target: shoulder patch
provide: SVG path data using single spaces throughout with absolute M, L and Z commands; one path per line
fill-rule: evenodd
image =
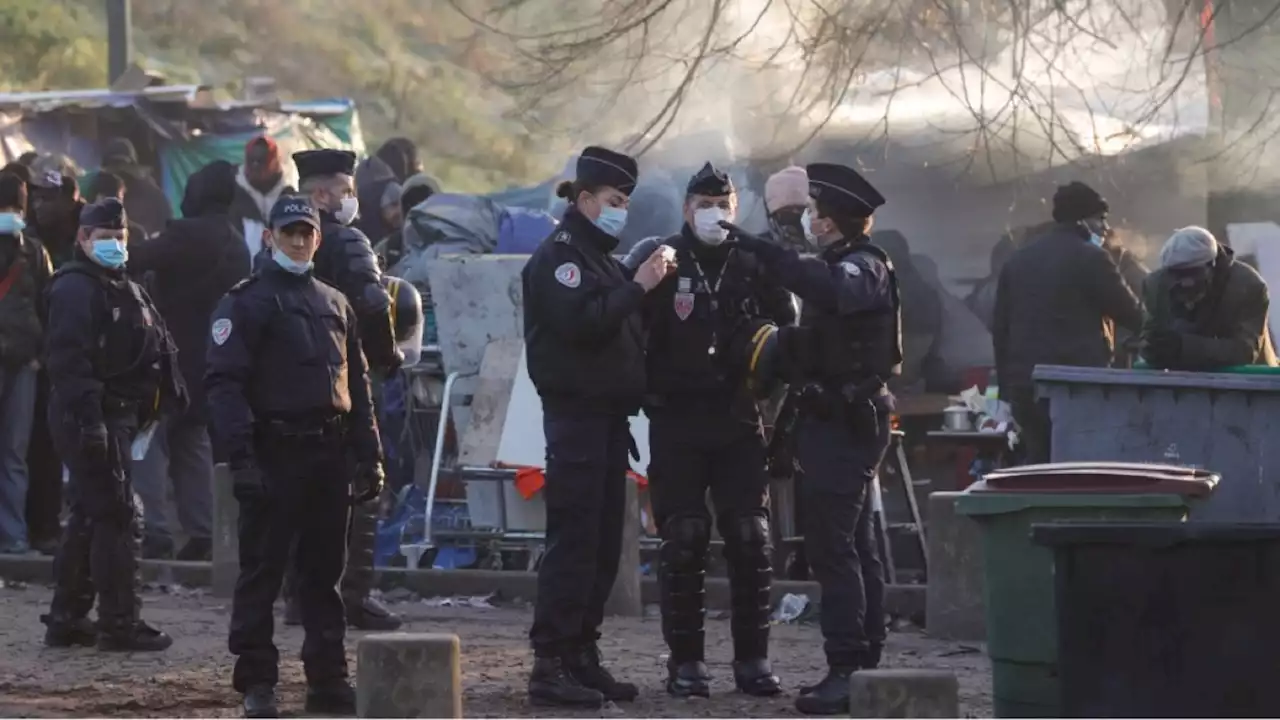
M 227 292 L 233 294 L 241 291 L 253 284 L 257 279 L 257 275 L 250 275 L 250 276 L 241 280 L 231 287 Z
M 222 346 L 228 340 L 231 335 L 233 327 L 232 320 L 225 318 L 220 318 L 213 322 L 211 328 L 211 336 L 214 343 L 218 346 Z
M 553 237 L 553 241 L 558 243 L 569 244 L 571 241 L 571 236 L 567 231 L 559 230 Z
M 577 264 L 572 262 L 568 262 L 559 266 L 555 271 L 555 277 L 558 282 L 564 286 L 572 289 L 579 287 L 581 280 L 581 272 Z
M 856 263 L 849 261 L 845 261 L 840 263 L 841 268 L 851 277 L 859 277 L 863 271 Z

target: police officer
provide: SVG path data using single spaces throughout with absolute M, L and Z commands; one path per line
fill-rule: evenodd
M 727 344 L 737 328 L 751 318 L 765 318 L 779 325 L 794 324 L 796 312 L 789 292 L 764 277 L 756 257 L 725 243 L 729 232 L 718 223 L 735 219 L 738 198 L 729 175 L 707 163 L 687 184 L 682 233 L 664 241 L 676 251 L 677 271 L 646 296 L 647 378 L 646 413 L 650 420 L 650 458 L 648 474 L 655 518 L 662 537 L 659 567 L 664 638 L 669 647 L 667 691 L 674 696 L 709 696 L 709 675 L 704 656 L 704 580 L 712 521 L 705 498 L 709 487 L 731 580 L 734 676 L 737 687 L 747 695 L 770 696 L 781 692 L 768 660 L 771 577 L 768 488 L 760 414 L 743 375 L 731 367 Z M 660 241 L 653 239 L 640 243 L 624 262 L 635 262 Z
M 110 198 L 83 208 L 72 259 L 54 275 L 48 295 L 47 365 L 51 386 L 48 420 L 55 445 L 70 471 L 70 510 L 55 561 L 55 591 L 49 613 L 41 618 L 47 626 L 45 641 L 48 646 L 95 645 L 102 651 L 161 651 L 171 645 L 171 638 L 140 620 L 138 561 L 140 534 L 138 511 L 130 479 L 131 447 L 142 428 L 153 428 L 162 416 L 184 413 L 187 403 L 186 389 L 176 365 L 176 349 L 161 317 L 142 288 L 126 277 L 127 219 L 120 200 Z M 86 619 L 97 592 L 98 620 L 96 632 Z
M 890 416 L 895 404 L 885 382 L 901 371 L 900 304 L 895 273 L 887 254 L 868 240 L 873 213 L 885 199 L 853 169 L 835 164 L 812 164 L 807 167 L 811 201 L 804 221 L 821 252 L 812 258 L 735 229 L 739 248 L 754 253 L 782 284 L 801 298 L 803 305 L 800 327 L 780 338 L 782 349 L 802 378 L 801 415 L 796 433 L 796 457 L 803 473 L 804 531 L 807 560 L 822 589 L 821 622 L 829 671 L 818 685 L 802 689 L 795 706 L 806 714 L 847 714 L 850 674 L 878 666 L 885 633 L 883 576 L 872 528 L 869 489 L 890 441 Z
M 547 451 L 545 492 L 547 549 L 539 570 L 535 616 L 530 635 L 536 659 L 527 690 L 533 703 L 597 708 L 606 700 L 634 700 L 638 688 L 615 680 L 602 666 L 597 643 L 605 605 L 618 571 L 629 452 L 635 453 L 627 418 L 639 411 L 645 384 L 641 306 L 645 297 L 672 268 L 668 248 L 659 248 L 632 274 L 611 256 L 625 222 L 629 195 L 637 183 L 637 162 L 628 156 L 597 147 L 587 147 L 576 162 L 576 181 L 560 183 L 557 194 L 569 201 L 561 226 L 534 251 L 522 272 L 526 350 L 530 378 L 541 396 Z
M 305 638 L 302 657 L 308 683 L 307 712 L 351 715 L 355 713 L 354 694 L 346 678 L 343 601 L 336 587 L 342 575 L 353 478 L 347 458 L 355 456 L 355 503 L 362 504 L 375 498 L 383 483 L 380 447 L 355 312 L 343 294 L 313 277 L 312 259 L 320 242 L 321 216 L 304 198 L 285 196 L 274 205 L 269 217 L 272 260 L 224 296 L 213 315 L 205 381 L 213 427 L 227 449 L 239 512 L 240 572 L 233 599 L 228 649 L 237 656 L 232 685 L 244 695 L 245 717 L 275 717 L 278 652 L 273 642 L 273 606 L 290 560 L 295 567 Z
M 321 213 L 321 243 L 314 260 L 314 276 L 342 291 L 356 312 L 362 344 L 372 374 L 385 378 L 401 365 L 403 357 L 398 349 L 393 327 L 391 299 L 381 280 L 381 272 L 370 241 L 361 231 L 350 226 L 359 212 L 354 179 L 356 156 L 348 151 L 326 149 L 299 152 L 292 155 L 299 174 L 299 189 Z M 342 589 L 349 626 L 367 630 L 395 630 L 401 625 L 401 620 L 371 594 L 374 576 L 374 550 L 378 506 L 370 504 L 356 507 L 353 511 L 347 570 L 343 577 Z M 298 624 L 301 618 L 296 605 L 297 597 L 291 575 L 287 587 L 287 624 Z

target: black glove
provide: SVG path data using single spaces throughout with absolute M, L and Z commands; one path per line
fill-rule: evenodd
M 385 486 L 385 475 L 381 461 L 359 463 L 356 469 L 355 480 L 355 493 L 354 500 L 357 504 L 361 504 L 372 501 L 378 498 Z
M 99 424 L 81 429 L 80 438 L 80 449 L 87 463 L 96 468 L 110 467 L 109 446 L 109 436 L 105 425 Z
M 767 250 L 776 247 L 771 241 L 764 237 L 750 233 L 735 225 L 726 221 L 720 221 L 719 225 L 729 232 L 729 240 L 744 250 L 753 253 L 763 249 Z
M 250 464 L 232 469 L 233 497 L 239 502 L 253 501 L 262 499 L 267 493 L 262 472 L 256 465 Z
M 1163 329 L 1150 332 L 1145 339 L 1145 354 L 1149 362 L 1158 365 L 1166 365 L 1174 363 L 1179 359 L 1182 351 L 1182 337 L 1180 333 L 1171 330 Z

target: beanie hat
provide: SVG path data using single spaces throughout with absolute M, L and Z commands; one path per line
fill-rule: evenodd
M 1074 223 L 1109 212 L 1109 205 L 1098 192 L 1086 184 L 1078 181 L 1074 181 L 1065 185 L 1058 187 L 1053 198 L 1053 207 L 1052 216 L 1055 221 L 1061 223 Z
M 1173 269 L 1186 268 L 1210 264 L 1216 259 L 1218 251 L 1218 243 L 1213 235 L 1202 227 L 1190 226 L 1175 231 L 1160 251 L 1160 263 L 1162 268 Z
M 774 212 L 783 207 L 807 205 L 809 197 L 809 184 L 807 174 L 803 167 L 795 166 L 790 166 L 770 176 L 765 182 L 765 203 L 767 212 Z

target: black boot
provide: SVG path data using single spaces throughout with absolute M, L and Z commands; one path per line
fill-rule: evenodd
M 528 695 L 532 704 L 540 706 L 599 708 L 605 703 L 605 697 L 598 691 L 584 686 L 569 672 L 562 658 L 538 657 L 535 661 L 528 683 Z
M 354 689 L 347 680 L 335 680 L 310 686 L 307 690 L 304 710 L 310 714 L 333 715 L 347 717 L 354 717 L 356 713 L 356 698 Z
M 371 631 L 393 631 L 401 627 L 402 623 L 401 619 L 376 598 L 367 595 L 361 598 L 349 598 L 345 600 L 348 626 L 357 629 Z
M 211 561 L 212 555 L 212 543 L 211 538 L 203 537 L 191 537 L 176 554 L 176 559 L 180 561 L 201 561 L 206 562 Z
M 710 697 L 710 684 L 711 676 L 704 661 L 690 661 L 678 663 L 668 660 L 668 677 L 666 685 L 667 692 L 674 697 Z
M 779 678 L 773 674 L 770 662 L 766 657 L 754 660 L 744 661 L 735 661 L 733 665 L 735 684 L 739 691 L 745 694 L 757 697 L 773 697 L 783 692 Z
M 97 650 L 109 652 L 156 652 L 168 649 L 172 644 L 173 638 L 139 620 L 131 623 L 100 627 L 97 638 Z
M 883 643 L 879 642 L 872 642 L 860 665 L 861 669 L 875 669 L 879 667 L 881 661 L 883 649 Z
M 638 689 L 634 684 L 617 681 L 609 671 L 602 666 L 600 652 L 593 642 L 567 658 L 569 672 L 583 685 L 599 692 L 608 700 L 618 702 L 630 702 L 638 696 Z
M 85 618 L 57 618 L 49 614 L 41 615 L 40 619 L 47 627 L 43 643 L 48 647 L 60 648 L 75 647 L 94 647 L 97 642 L 97 632 L 92 622 Z
M 798 711 L 807 715 L 847 715 L 850 709 L 849 702 L 849 687 L 851 675 L 859 669 L 856 665 L 831 666 L 825 677 L 817 685 L 809 687 L 797 698 L 795 706 Z
M 242 709 L 244 718 L 278 718 L 279 714 L 274 686 L 259 683 L 248 688 L 243 697 Z

